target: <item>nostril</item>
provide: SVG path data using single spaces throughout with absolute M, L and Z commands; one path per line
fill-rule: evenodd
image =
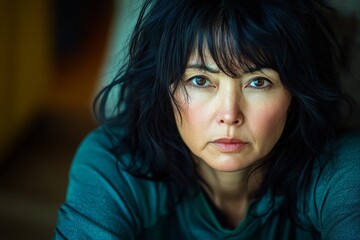
M 219 122 L 221 124 L 229 124 L 230 125 L 235 124 L 236 125 L 240 124 L 241 120 L 240 122 L 240 119 L 237 119 L 233 121 L 228 120 L 230 121 L 228 121 L 223 119 L 220 119 Z

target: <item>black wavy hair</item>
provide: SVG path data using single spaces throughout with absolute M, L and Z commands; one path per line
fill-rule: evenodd
M 126 155 L 131 157 L 130 163 L 126 165 L 127 170 L 138 176 L 168 183 L 169 188 L 180 198 L 190 190 L 198 190 L 198 177 L 189 150 L 180 137 L 176 126 L 173 106 L 175 89 L 179 86 L 190 55 L 197 50 L 201 57 L 207 49 L 219 68 L 230 76 L 237 76 L 240 70 L 239 66 L 245 66 L 249 62 L 257 66 L 271 68 L 279 72 L 283 84 L 293 96 L 285 128 L 280 139 L 261 165 L 267 170 L 259 192 L 259 196 L 270 189 L 275 194 L 284 195 L 289 202 L 295 201 L 299 187 L 303 187 L 311 174 L 313 164 L 324 151 L 327 144 L 336 138 L 336 132 L 339 125 L 340 103 L 346 98 L 340 89 L 338 72 L 339 50 L 337 42 L 325 18 L 325 13 L 333 10 L 320 0 L 156 0 L 145 0 L 130 40 L 128 57 L 114 80 L 100 92 L 95 101 L 96 115 L 116 140 L 113 150 L 119 157 Z M 119 98 L 112 114 L 107 113 L 107 101 L 113 91 Z M 121 130 L 122 134 L 115 134 L 117 128 Z

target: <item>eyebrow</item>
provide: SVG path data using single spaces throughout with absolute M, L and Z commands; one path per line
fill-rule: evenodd
M 220 73 L 220 70 L 216 68 L 211 67 L 207 65 L 199 63 L 198 63 L 187 64 L 187 68 L 192 69 L 196 69 L 202 71 L 204 71 L 212 73 Z M 246 74 L 255 72 L 262 71 L 263 67 L 253 66 L 255 67 L 248 67 L 245 69 L 244 69 L 242 74 Z
M 263 67 L 253 66 L 255 67 L 247 67 L 247 68 L 243 70 L 243 74 L 251 73 L 260 71 L 260 72 L 265 68 Z
M 187 68 L 200 70 L 202 71 L 206 71 L 212 73 L 220 73 L 220 70 L 216 68 L 211 67 L 207 65 L 199 63 L 191 63 L 193 64 L 189 64 L 188 63 Z

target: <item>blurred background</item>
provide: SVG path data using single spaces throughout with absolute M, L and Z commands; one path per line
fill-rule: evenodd
M 34 0 L 30 1 L 14 0 L 0 0 L 0 233 L 1 239 L 51 239 L 56 223 L 57 210 L 65 198 L 68 170 L 77 147 L 86 134 L 97 126 L 91 110 L 92 100 L 101 87 L 113 78 L 122 59 L 128 36 L 132 29 L 141 0 L 76 0 Z M 339 15 L 333 17 L 333 23 L 346 54 L 346 65 L 350 70 L 342 75 L 344 87 L 360 103 L 360 29 L 360 3 L 356 0 L 333 0 L 334 5 L 341 10 Z M 348 123 L 348 128 L 359 127 L 360 115 L 358 111 Z
M 101 87 L 116 73 L 116 65 L 121 59 L 124 42 L 133 23 L 138 1 L 94 0 L 33 0 L 29 1 L 15 0 L 0 0 L 0 239 L 51 239 L 55 227 L 57 210 L 65 197 L 68 170 L 77 146 L 87 133 L 97 126 L 91 110 L 92 100 Z

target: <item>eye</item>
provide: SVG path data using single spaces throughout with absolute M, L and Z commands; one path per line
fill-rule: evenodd
M 211 87 L 212 86 L 211 83 L 206 77 L 202 76 L 195 76 L 191 78 L 188 81 L 190 84 L 196 87 L 201 88 Z
M 271 83 L 268 79 L 261 77 L 257 77 L 255 78 L 254 78 L 248 83 L 246 87 L 248 87 L 258 89 L 262 89 L 266 88 L 271 87 L 272 84 Z

